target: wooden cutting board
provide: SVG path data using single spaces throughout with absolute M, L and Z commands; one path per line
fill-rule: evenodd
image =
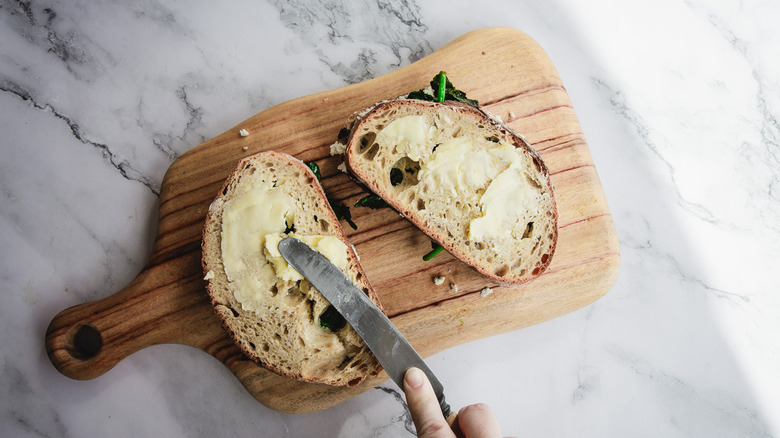
M 304 413 L 329 408 L 387 380 L 385 373 L 351 389 L 303 382 L 276 375 L 246 359 L 228 338 L 210 307 L 200 262 L 201 231 L 207 208 L 238 160 L 263 150 L 278 150 L 320 165 L 323 186 L 330 198 L 350 206 L 367 193 L 337 168 L 342 158 L 330 156 L 329 146 L 336 141 L 341 128 L 354 113 L 375 102 L 425 87 L 437 72 L 444 69 L 455 85 L 528 139 L 549 167 L 559 209 L 559 242 L 550 268 L 531 284 L 501 288 L 445 252 L 425 263 L 421 257 L 430 250 L 430 239 L 393 211 L 350 208 L 357 230 L 341 222 L 390 318 L 423 357 L 467 342 L 532 325 L 583 307 L 603 295 L 615 283 L 619 265 L 618 241 L 610 212 L 577 117 L 557 72 L 543 49 L 526 34 L 509 28 L 488 28 L 468 33 L 418 62 L 373 80 L 285 102 L 260 113 L 182 155 L 168 169 L 161 188 L 157 236 L 149 263 L 128 286 L 108 297 L 66 309 L 54 317 L 46 333 L 46 349 L 53 364 L 62 374 L 75 379 L 91 379 L 103 374 L 131 353 L 155 344 L 176 343 L 197 347 L 224 363 L 259 402 L 278 411 Z M 437 275 L 447 278 L 440 286 L 432 282 Z M 483 297 L 480 290 L 492 286 L 493 293 Z M 241 137 L 238 130 L 246 129 L 250 135 Z

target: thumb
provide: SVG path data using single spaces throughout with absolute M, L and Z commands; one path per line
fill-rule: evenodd
M 438 400 L 428 379 L 424 372 L 417 368 L 410 368 L 406 373 L 404 377 L 404 391 L 406 395 L 407 403 L 419 437 L 424 438 L 455 438 L 454 434 L 445 420 L 440 407 Z

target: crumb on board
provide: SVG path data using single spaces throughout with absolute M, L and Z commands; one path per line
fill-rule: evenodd
M 330 149 L 330 153 L 332 156 L 344 154 L 346 149 L 346 145 L 338 141 L 331 144 Z
M 342 172 L 346 173 L 348 172 L 346 166 L 346 164 L 342 162 L 336 168 Z
M 512 119 L 514 119 L 516 116 L 514 112 L 512 111 L 509 112 L 509 117 Z
M 247 151 L 248 150 L 248 146 L 243 146 L 242 149 L 243 151 Z
M 485 297 L 493 293 L 493 289 L 488 287 L 484 287 L 480 292 L 480 296 L 483 297 Z
M 458 287 L 457 284 L 453 283 L 450 283 L 450 289 L 455 293 L 459 292 L 458 291 Z
M 246 129 L 242 129 L 239 131 L 239 135 L 242 137 L 246 137 L 250 134 L 249 133 Z
M 436 285 L 440 285 L 444 283 L 445 279 L 443 276 L 437 276 L 433 278 L 433 283 Z

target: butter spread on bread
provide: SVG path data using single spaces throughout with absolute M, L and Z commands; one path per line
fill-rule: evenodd
M 265 152 L 242 160 L 209 208 L 203 234 L 203 267 L 212 304 L 225 329 L 244 354 L 259 364 L 279 374 L 307 381 L 353 386 L 381 369 L 377 361 L 350 325 L 325 324 L 320 318 L 330 310 L 330 303 L 281 257 L 276 246 L 284 237 L 295 236 L 323 254 L 340 269 L 378 305 L 378 300 L 341 228 L 316 177 L 304 163 L 288 155 L 274 152 Z
M 374 192 L 452 254 L 500 283 L 524 283 L 537 277 L 549 266 L 557 241 L 557 209 L 548 170 L 539 156 L 523 138 L 477 107 L 454 101 L 434 102 L 400 98 L 378 104 L 355 120 L 347 141 L 345 159 L 348 170 Z

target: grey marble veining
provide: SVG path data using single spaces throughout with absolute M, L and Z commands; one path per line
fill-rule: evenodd
M 48 361 L 42 342 L 50 319 L 65 307 L 105 297 L 126 285 L 146 263 L 154 234 L 160 185 L 166 169 L 179 155 L 259 112 L 290 99 L 379 77 L 420 59 L 468 31 L 489 26 L 508 26 L 524 31 L 540 43 L 556 65 L 582 125 L 620 237 L 621 273 L 612 291 L 592 305 L 551 321 L 450 349 L 429 358 L 454 407 L 484 401 L 494 408 L 507 436 L 559 436 L 770 437 L 780 435 L 780 293 L 780 62 L 778 58 L 780 4 L 769 0 L 656 2 L 495 2 L 378 0 L 369 2 L 327 1 L 205 2 L 0 0 L 0 340 L 0 436 L 358 436 L 379 437 L 414 436 L 414 428 L 401 391 L 390 382 L 326 411 L 303 415 L 281 414 L 259 405 L 221 363 L 200 351 L 178 345 L 162 345 L 139 351 L 96 380 L 74 381 L 59 374 Z

